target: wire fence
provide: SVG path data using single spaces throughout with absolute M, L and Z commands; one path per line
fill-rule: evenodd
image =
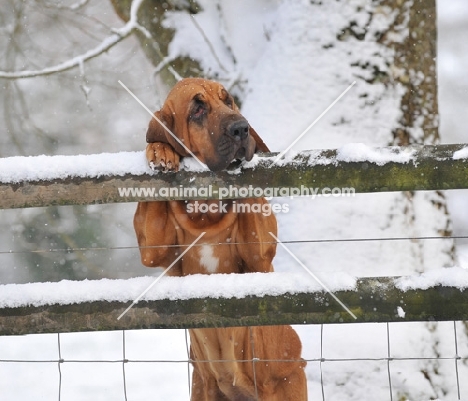
M 362 329 L 365 335 L 352 335 L 350 325 L 312 325 L 296 326 L 304 346 L 304 358 L 308 364 L 306 370 L 309 389 L 309 399 L 335 400 L 338 395 L 345 399 L 374 399 L 395 401 L 410 399 L 410 395 L 418 392 L 417 388 L 425 389 L 425 399 L 460 400 L 468 396 L 468 388 L 461 379 L 468 374 L 468 348 L 466 344 L 467 327 L 461 322 L 452 321 L 435 323 L 418 323 L 420 329 L 415 331 L 407 326 L 402 337 L 392 337 L 392 332 L 410 323 L 363 323 L 351 325 Z M 140 343 L 138 331 L 122 331 L 100 333 L 111 337 L 112 357 L 103 356 L 97 344 L 102 346 L 106 341 L 95 341 L 95 333 L 81 333 L 80 342 L 73 347 L 65 344 L 73 334 L 63 334 L 47 335 L 49 340 L 53 335 L 55 346 L 46 347 L 51 357 L 30 358 L 36 352 L 30 348 L 43 348 L 36 340 L 43 335 L 26 336 L 31 346 L 17 345 L 18 337 L 0 337 L 0 392 L 2 400 L 16 400 L 33 398 L 38 394 L 46 395 L 47 399 L 70 401 L 85 399 L 111 399 L 132 400 L 147 399 L 148 394 L 153 394 L 155 399 L 190 399 L 191 373 L 190 345 L 187 330 L 178 330 L 173 340 L 167 341 L 175 332 L 171 330 L 154 330 L 157 340 Z M 343 242 L 419 240 L 466 239 L 466 236 L 426 237 L 361 238 L 351 239 L 287 241 L 283 243 L 314 242 Z M 406 355 L 404 351 L 395 352 L 401 344 L 402 340 L 424 338 L 423 331 L 434 334 L 428 340 L 428 347 L 432 349 L 432 354 L 422 347 L 413 346 L 421 351 L 420 355 Z M 43 377 L 45 365 L 49 373 L 36 385 L 22 386 L 32 376 Z M 165 357 L 149 357 L 152 348 L 165 349 Z M 102 377 L 103 370 L 108 372 L 102 382 L 95 382 L 88 372 L 95 372 L 95 377 Z M 36 252 L 70 252 L 76 249 L 47 249 Z M 380 344 L 380 352 L 366 352 L 378 346 L 367 343 L 370 339 Z M 358 340 L 358 344 L 349 343 L 345 346 L 343 336 Z M 367 388 L 368 398 L 364 398 L 358 387 Z M 413 378 L 412 384 L 402 380 L 401 375 Z M 146 382 L 135 378 L 139 373 L 147 378 Z M 363 383 L 367 374 L 375 383 Z M 111 249 L 138 249 L 138 247 L 130 246 Z M 262 362 L 263 360 L 244 360 L 236 362 Z M 286 360 L 270 360 L 265 362 L 283 362 Z M 449 382 L 439 383 L 441 377 Z M 411 349 L 412 345 L 407 345 L 405 350 Z M 135 355 L 135 346 L 140 349 Z M 366 344 L 359 343 L 364 338 Z M 10 369 L 15 365 L 21 368 Z M 459 343 L 463 344 L 461 353 Z M 200 363 L 214 361 L 196 361 Z M 233 361 L 218 361 L 228 363 Z
M 448 235 L 444 236 L 420 236 L 402 237 L 348 238 L 339 238 L 333 239 L 329 238 L 319 239 L 287 240 L 282 240 L 282 244 L 310 244 L 333 243 L 373 242 L 407 241 L 446 240 L 468 240 L 468 235 Z M 96 251 L 112 251 L 135 250 L 150 248 L 173 248 L 184 247 L 184 245 L 155 245 L 144 247 L 132 245 L 128 246 L 112 246 L 102 247 L 56 248 L 29 250 L 0 250 L 0 255 L 16 255 L 30 253 L 50 253 L 73 252 Z M 277 241 L 271 240 L 272 241 L 238 242 L 226 242 L 222 243 L 218 242 L 214 243 L 207 242 L 202 244 L 195 244 L 192 246 L 199 247 L 206 245 L 212 246 L 225 245 L 231 246 L 253 244 L 277 244 Z
M 80 333 L 78 340 L 75 334 L 47 334 L 47 352 L 53 353 L 50 358 L 31 358 L 29 347 L 14 350 L 9 347 L 17 338 L 6 337 L 0 338 L 0 390 L 3 400 L 36 399 L 42 398 L 51 400 L 68 401 L 82 399 L 94 399 L 133 400 L 146 399 L 151 394 L 152 399 L 190 399 L 191 363 L 187 330 L 172 331 L 158 330 L 140 337 L 138 332 L 126 331 L 99 334 L 111 338 L 107 348 L 112 347 L 112 358 L 106 356 L 108 350 L 98 350 L 107 343 L 104 337 L 93 339 L 94 333 Z M 432 355 L 404 355 L 396 349 L 402 346 L 392 332 L 398 332 L 404 323 L 358 324 L 366 333 L 385 332 L 385 339 L 368 339 L 359 346 L 360 339 L 354 345 L 353 352 L 368 356 L 356 357 L 339 355 L 341 348 L 352 347 L 358 336 L 351 341 L 341 338 L 342 331 L 335 325 L 294 326 L 300 332 L 304 347 L 305 359 L 308 364 L 306 370 L 309 386 L 309 399 L 331 400 L 340 399 L 356 399 L 403 400 L 418 392 L 414 389 L 424 381 L 429 390 L 424 399 L 462 399 L 468 395 L 468 388 L 462 386 L 460 378 L 466 377 L 468 355 L 460 355 L 460 329 L 464 329 L 464 322 L 431 323 L 433 331 L 439 326 L 445 349 Z M 37 387 L 31 384 L 29 377 L 42 377 L 44 366 L 55 367 L 55 374 L 50 373 L 46 383 L 41 381 Z M 163 352 L 160 356 L 176 353 L 180 358 L 153 358 L 155 348 Z M 369 376 L 364 386 L 367 399 L 355 388 L 361 386 L 365 373 Z M 43 340 L 36 342 L 34 337 L 44 337 L 38 334 L 26 337 L 31 344 L 44 344 Z M 435 377 L 443 377 L 446 382 L 439 387 Z M 379 352 L 369 352 L 377 343 L 381 346 Z M 417 336 L 417 330 L 406 327 L 406 334 L 413 332 Z M 21 365 L 21 373 L 15 369 L 11 369 L 11 365 Z M 427 323 L 420 323 L 418 328 L 427 330 Z M 405 384 L 402 375 L 414 382 Z M 173 338 L 172 344 L 165 344 L 169 337 Z M 143 370 L 143 380 L 136 379 Z M 270 360 L 264 362 L 282 362 L 285 360 Z M 401 363 L 411 363 L 407 367 Z M 164 342 L 153 342 L 158 339 Z

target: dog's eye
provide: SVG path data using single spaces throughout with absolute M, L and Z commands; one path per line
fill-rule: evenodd
M 205 109 L 203 105 L 197 105 L 193 114 L 195 116 L 193 117 L 198 117 L 202 115 L 204 113 Z
M 206 106 L 202 101 L 198 100 L 197 100 L 192 110 L 191 116 L 192 118 L 197 119 L 202 118 L 206 111 Z

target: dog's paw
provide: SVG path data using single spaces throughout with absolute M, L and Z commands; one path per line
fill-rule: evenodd
M 180 156 L 174 150 L 171 145 L 165 143 L 159 142 L 154 143 L 149 143 L 146 148 L 146 155 L 149 165 L 152 170 L 161 170 L 165 172 L 172 171 L 178 172 L 179 168 L 180 160 Z

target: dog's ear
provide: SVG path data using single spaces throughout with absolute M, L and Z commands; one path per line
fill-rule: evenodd
M 264 153 L 266 152 L 270 152 L 269 148 L 267 146 L 260 137 L 254 129 L 249 125 L 249 132 L 253 139 L 254 139 L 256 144 L 255 153 L 260 152 Z
M 154 115 L 149 124 L 146 134 L 146 142 L 151 143 L 160 142 L 169 143 L 168 138 L 168 133 L 166 129 L 162 125 L 162 124 L 172 131 L 173 129 L 173 120 L 172 115 L 168 115 L 164 114 L 160 111 L 156 111 Z

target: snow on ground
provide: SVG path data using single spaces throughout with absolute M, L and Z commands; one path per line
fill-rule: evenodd
M 181 400 L 188 399 L 187 363 L 177 361 L 188 361 L 183 330 L 140 330 L 125 332 L 125 356 L 130 362 L 125 364 L 125 375 L 128 400 Z M 61 399 L 69 401 L 88 400 L 124 400 L 124 385 L 122 361 L 123 357 L 123 332 L 81 333 L 60 334 L 60 356 L 65 362 L 60 364 L 61 378 Z M 9 362 L 0 362 L 0 387 L 2 400 L 51 400 L 58 399 L 60 378 L 58 365 L 59 353 L 58 338 L 57 334 L 14 337 L 0 337 L 0 361 L 9 360 Z M 52 361 L 50 362 L 23 363 L 22 361 Z
M 388 357 L 387 324 L 362 324 L 358 325 L 323 325 L 323 344 L 321 344 L 321 326 L 295 326 L 303 342 L 303 356 L 309 360 L 307 371 L 310 400 L 321 400 L 320 369 L 323 375 L 325 400 L 390 400 L 386 360 L 372 360 Z M 147 400 L 150 395 L 153 400 L 189 400 L 188 369 L 185 335 L 184 330 L 140 330 L 125 332 L 125 357 L 130 361 L 124 365 L 128 399 L 134 401 Z M 124 400 L 122 360 L 123 356 L 123 332 L 102 332 L 98 333 L 68 333 L 60 335 L 60 355 L 64 362 L 60 364 L 62 379 L 62 400 L 72 401 L 105 400 Z M 58 398 L 59 378 L 58 362 L 59 356 L 57 334 L 14 337 L 0 337 L 0 387 L 3 400 L 49 400 Z M 424 323 L 394 323 L 389 325 L 390 356 L 396 358 L 452 358 L 438 362 L 440 373 L 449 373 L 435 380 L 446 380 L 445 387 L 456 388 L 455 364 L 453 358 L 455 351 L 455 341 L 453 322 L 441 322 L 437 324 L 440 349 L 435 351 L 430 345 L 431 337 L 418 338 L 419 343 L 427 345 L 423 350 L 415 346 L 407 331 L 420 333 L 426 327 Z M 427 394 L 433 394 L 421 371 L 420 361 L 394 360 L 390 362 L 392 386 L 401 390 L 418 391 L 412 400 L 428 400 Z M 462 323 L 457 323 L 458 352 L 461 357 L 468 358 L 468 350 L 463 332 L 465 328 Z M 463 364 L 459 363 L 462 395 L 467 394 L 468 387 L 463 375 Z M 339 361 L 345 354 L 347 358 L 357 358 L 361 361 Z M 338 389 L 334 380 L 340 376 L 344 380 Z M 457 398 L 450 395 L 439 399 L 453 400 Z M 322 356 L 326 360 L 320 365 L 319 361 Z M 394 389 L 393 400 L 398 395 Z M 31 361 L 50 361 L 32 363 Z

